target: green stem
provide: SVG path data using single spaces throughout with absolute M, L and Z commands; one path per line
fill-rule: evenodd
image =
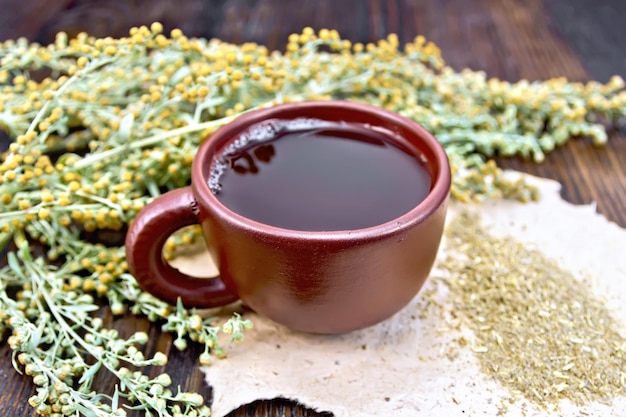
M 119 155 L 131 149 L 137 149 L 153 145 L 171 137 L 201 131 L 210 128 L 222 126 L 232 120 L 239 115 L 234 115 L 194 125 L 190 125 L 176 129 L 167 131 L 139 140 L 134 141 L 125 146 L 115 148 L 95 154 L 89 155 L 75 163 L 73 167 L 78 170 L 108 158 Z
M 75 74 L 70 77 L 54 92 L 53 97 L 44 104 L 35 117 L 28 128 L 27 133 L 35 130 L 41 120 L 47 112 L 48 109 L 57 98 L 64 93 L 67 88 L 75 81 L 79 78 L 100 67 L 109 63 L 113 62 L 113 59 L 104 59 L 104 60 L 96 62 L 91 65 L 87 67 L 82 71 Z
M 2 232 L 4 233 L 0 233 L 0 251 L 4 249 L 11 240 L 12 240 L 13 234 L 9 232 Z
M 118 373 L 116 368 L 112 367 L 105 359 L 105 357 L 102 353 L 92 350 L 90 345 L 83 340 L 66 321 L 63 314 L 57 310 L 55 302 L 50 296 L 48 292 L 44 288 L 41 293 L 51 313 L 54 317 L 61 330 L 65 335 L 66 338 L 73 340 L 105 367 L 110 372 L 121 382 L 122 378 Z M 139 394 L 135 387 L 127 382 L 127 386 L 130 393 L 138 399 L 140 398 Z M 37 274 L 42 271 L 35 270 L 31 272 Z
M 63 206 L 47 204 L 42 204 L 29 209 L 23 210 L 11 211 L 0 213 L 0 221 L 7 220 L 11 220 L 17 218 L 24 218 L 25 215 L 29 213 L 36 213 L 36 208 L 49 207 L 57 212 L 70 212 L 74 210 L 96 209 L 102 206 L 99 204 L 82 204 Z M 88 195 L 81 195 L 82 197 L 89 198 L 102 204 L 105 204 L 109 207 L 119 210 L 119 206 L 116 205 L 107 200 L 106 204 L 102 198 Z M 0 249 L 3 246 L 0 242 Z

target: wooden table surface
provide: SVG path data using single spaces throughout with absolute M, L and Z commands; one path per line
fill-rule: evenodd
M 71 34 L 86 31 L 98 36 L 124 36 L 130 26 L 160 20 L 167 28 L 180 27 L 190 36 L 216 37 L 233 42 L 256 41 L 274 49 L 282 49 L 290 32 L 298 32 L 305 26 L 335 28 L 347 39 L 364 42 L 373 41 L 395 31 L 403 41 L 421 33 L 440 46 L 447 62 L 455 69 L 468 68 L 487 71 L 487 75 L 513 81 L 523 78 L 533 80 L 564 76 L 576 81 L 595 79 L 604 82 L 614 73 L 626 78 L 626 2 L 622 0 L 367 0 L 217 0 L 213 1 L 189 0 L 182 2 L 171 0 L 28 0 L 29 7 L 24 7 L 24 2 L 0 0 L 0 40 L 22 36 L 44 43 L 48 43 L 59 29 Z M 613 131 L 608 146 L 595 150 L 587 139 L 573 141 L 549 155 L 544 164 L 536 165 L 519 160 L 500 160 L 502 166 L 558 180 L 563 184 L 562 197 L 573 203 L 597 203 L 598 211 L 620 225 L 626 228 L 626 136 L 623 132 Z M 171 348 L 171 338 L 141 319 L 127 317 L 115 320 L 114 326 L 147 330 L 152 338 L 148 349 L 169 352 L 170 360 L 165 370 L 170 373 L 175 384 L 186 390 L 200 392 L 210 399 L 210 393 L 197 364 L 198 348 L 193 347 L 180 354 Z M 22 417 L 36 415 L 26 402 L 33 391 L 30 379 L 19 375 L 12 369 L 9 350 L 4 341 L 0 346 L 0 416 Z M 323 416 L 287 400 L 258 401 L 234 411 L 230 416 Z M 112 388 L 113 381 L 102 380 L 101 387 Z

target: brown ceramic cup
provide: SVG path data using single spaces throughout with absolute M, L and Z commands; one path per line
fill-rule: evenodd
M 193 162 L 190 186 L 165 193 L 144 208 L 132 223 L 126 239 L 127 258 L 130 270 L 145 290 L 172 304 L 180 298 L 184 306 L 215 307 L 240 299 L 258 313 L 296 330 L 317 333 L 342 333 L 375 324 L 397 313 L 416 295 L 429 275 L 437 253 L 444 225 L 451 179 L 447 156 L 435 137 L 411 120 L 373 106 L 340 101 L 323 101 L 281 105 L 244 114 L 218 130 L 202 144 Z M 363 229 L 323 232 L 291 230 L 260 223 L 237 214 L 221 203 L 211 191 L 207 183 L 214 158 L 244 130 L 267 119 L 292 119 L 301 117 L 361 123 L 382 127 L 401 136 L 416 155 L 423 155 L 432 178 L 430 191 L 426 198 L 410 211 L 391 221 Z M 210 253 L 221 275 L 212 279 L 191 277 L 171 267 L 162 257 L 162 249 L 167 238 L 179 228 L 200 223 Z

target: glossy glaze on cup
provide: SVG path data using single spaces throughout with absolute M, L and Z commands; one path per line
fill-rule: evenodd
M 129 267 L 140 283 L 146 290 L 171 303 L 175 303 L 179 296 L 187 306 L 207 307 L 221 305 L 239 298 L 260 314 L 296 330 L 319 333 L 336 333 L 350 331 L 377 323 L 396 313 L 416 295 L 428 277 L 436 256 L 443 229 L 450 186 L 450 172 L 446 154 L 434 137 L 419 125 L 403 117 L 371 106 L 340 101 L 289 104 L 248 113 L 220 129 L 201 145 L 192 167 L 192 185 L 164 195 L 145 208 L 131 226 L 126 241 Z M 249 126 L 271 118 L 289 119 L 305 117 L 334 121 L 347 121 L 383 127 L 398 134 L 420 154 L 424 155 L 433 180 L 433 187 L 426 199 L 409 212 L 387 223 L 364 229 L 327 232 L 309 232 L 277 228 L 250 220 L 235 213 L 219 202 L 207 185 L 213 159 L 234 138 Z M 162 261 L 160 254 L 165 241 L 170 234 L 182 226 L 200 223 L 210 251 L 220 271 L 220 278 L 211 280 L 191 278 L 177 271 Z

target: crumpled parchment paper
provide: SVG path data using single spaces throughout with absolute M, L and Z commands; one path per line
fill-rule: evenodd
M 556 409 L 543 409 L 523 399 L 511 400 L 512 396 L 492 378 L 481 371 L 474 352 L 454 342 L 464 331 L 437 314 L 424 314 L 424 300 L 418 295 L 406 308 L 388 320 L 370 328 L 338 336 L 320 336 L 295 332 L 250 312 L 245 315 L 254 322 L 254 329 L 246 333 L 244 343 L 230 346 L 227 358 L 204 368 L 207 383 L 213 387 L 212 416 L 221 417 L 242 405 L 259 399 L 288 398 L 320 411 L 330 411 L 337 417 L 352 416 L 452 416 L 497 415 L 518 416 L 571 415 L 626 416 L 626 397 L 617 398 L 612 404 L 591 403 L 580 407 L 565 401 Z M 626 323 L 626 231 L 597 214 L 593 205 L 573 206 L 559 197 L 560 185 L 553 181 L 531 177 L 526 178 L 541 188 L 541 202 L 525 204 L 508 201 L 488 201 L 477 205 L 451 204 L 449 220 L 462 209 L 478 212 L 484 224 L 494 236 L 513 236 L 519 241 L 537 248 L 579 277 L 591 277 L 591 292 L 605 300 L 622 324 Z M 206 262 L 206 253 L 177 259 L 176 265 L 191 272 L 196 261 Z M 443 273 L 435 266 L 432 276 Z M 435 284 L 430 279 L 424 288 Z M 445 243 L 439 258 L 445 254 Z M 441 301 L 445 306 L 445 294 Z

